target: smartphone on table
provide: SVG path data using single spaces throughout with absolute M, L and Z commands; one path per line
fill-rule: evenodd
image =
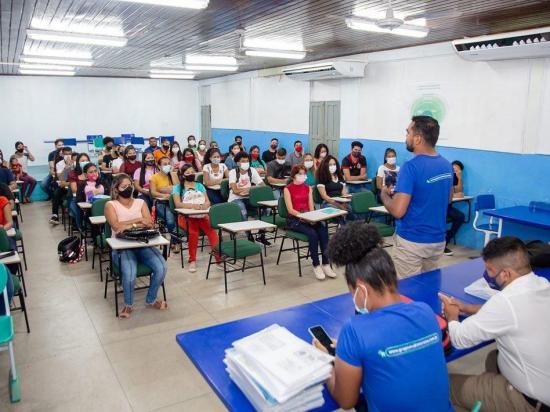
M 327 333 L 321 325 L 318 325 L 307 328 L 311 336 L 319 341 L 327 350 L 330 355 L 335 356 L 335 348 L 331 346 L 333 343 L 331 339 Z

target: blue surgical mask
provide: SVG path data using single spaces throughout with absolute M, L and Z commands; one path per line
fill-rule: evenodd
M 91 162 L 88 161 L 83 161 L 79 163 L 81 169 L 84 169 L 85 166 Z
M 356 312 L 360 314 L 368 314 L 369 312 L 368 308 L 367 307 L 367 292 L 365 287 L 365 296 L 363 306 L 363 308 L 359 308 L 356 302 L 357 293 L 359 289 L 359 287 L 358 285 L 354 293 L 353 299 L 355 307 Z
M 502 286 L 497 283 L 496 278 L 502 272 L 498 272 L 496 276 L 494 277 L 489 276 L 488 272 L 485 270 L 483 274 L 483 277 L 491 288 L 498 291 L 502 290 Z

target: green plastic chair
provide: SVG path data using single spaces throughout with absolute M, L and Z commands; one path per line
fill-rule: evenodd
M 96 268 L 95 267 L 95 260 L 96 254 L 99 258 L 100 276 L 100 280 L 103 281 L 103 263 L 107 262 L 107 259 L 102 259 L 103 255 L 107 252 L 106 243 L 106 239 L 105 235 L 103 231 L 99 230 L 99 233 L 95 232 L 92 233 L 93 240 L 92 265 L 92 269 Z M 90 211 L 90 216 L 95 217 L 100 216 L 104 216 L 104 211 L 106 203 L 110 200 L 110 198 L 106 198 L 97 200 L 92 203 L 92 207 Z M 91 225 L 92 230 L 98 228 L 94 225 Z
M 276 214 L 274 208 L 272 215 L 266 215 L 262 216 L 261 213 L 262 206 L 257 202 L 262 201 L 276 200 L 275 199 L 272 188 L 269 186 L 255 186 L 250 189 L 249 203 L 251 207 L 256 209 L 258 215 L 262 221 L 273 224 L 277 226 L 275 233 L 272 239 L 277 239 L 277 232 L 278 228 L 284 228 L 286 225 L 286 219 L 281 218 L 277 212 Z
M 321 205 L 323 201 L 323 200 L 320 194 L 316 185 L 314 186 L 312 186 L 312 195 L 314 203 L 314 204 L 319 205 Z
M 477 401 L 474 405 L 474 406 L 471 411 L 472 412 L 479 412 L 481 409 L 482 403 L 481 401 Z
M 219 254 L 223 262 L 224 276 L 225 293 L 228 294 L 227 281 L 227 274 L 237 271 L 242 271 L 253 268 L 261 267 L 264 286 L 266 283 L 264 265 L 261 246 L 254 242 L 232 236 L 231 240 L 224 241 L 222 235 L 222 230 L 220 224 L 242 222 L 240 209 L 235 203 L 222 203 L 211 206 L 209 212 L 210 223 L 212 228 L 218 230 L 219 241 L 210 255 L 206 278 L 208 279 L 214 253 Z M 246 258 L 257 255 L 260 255 L 260 265 L 246 266 Z M 234 266 L 239 259 L 243 260 L 242 266 L 230 270 L 226 269 L 229 262 Z
M 284 198 L 285 197 L 281 197 L 278 201 L 278 212 L 281 218 L 285 220 L 285 233 L 282 237 L 282 239 L 278 254 L 278 256 L 276 264 L 279 265 L 280 259 L 282 252 L 289 251 L 294 251 L 297 255 L 299 274 L 300 278 L 302 276 L 301 261 L 303 259 L 307 259 L 309 256 L 309 252 L 305 255 L 301 254 L 300 251 L 301 249 L 305 249 L 309 250 L 308 245 L 309 240 L 307 236 L 303 233 L 291 230 L 286 227 L 286 220 L 288 216 L 288 212 Z M 292 239 L 292 247 L 284 249 L 284 244 L 286 239 Z M 304 242 L 307 244 L 305 246 L 301 246 L 299 242 Z
M 220 185 L 220 192 L 222 197 L 224 201 L 227 201 L 229 196 L 229 192 L 230 192 L 228 179 L 223 179 Z
M 390 225 L 378 222 L 371 221 L 372 212 L 368 209 L 378 206 L 373 193 L 370 191 L 366 191 L 353 194 L 351 200 L 352 213 L 363 214 L 367 214 L 366 222 L 376 227 L 381 235 L 381 236 L 386 237 L 391 236 L 395 233 L 395 228 Z
M 6 232 L 4 229 L 0 229 L 0 252 L 8 252 L 12 250 L 12 247 Z M 23 286 L 24 295 L 27 296 L 27 291 L 24 277 L 24 273 L 22 269 L 21 262 L 17 263 L 17 276 L 21 279 Z
M 19 377 L 17 371 L 13 346 L 14 330 L 12 317 L 10 313 L 10 306 L 6 287 L 9 274 L 8 270 L 4 264 L 0 264 L 0 288 L 3 292 L 3 299 L 6 313 L 4 316 L 0 316 L 0 350 L 5 351 L 5 350 L 9 351 L 10 362 L 9 385 L 10 401 L 13 403 L 19 402 L 21 398 Z
M 201 173 L 196 175 L 196 182 L 203 184 L 204 180 L 204 175 Z

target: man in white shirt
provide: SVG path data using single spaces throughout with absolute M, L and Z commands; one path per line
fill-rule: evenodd
M 514 237 L 503 237 L 489 241 L 482 254 L 486 269 L 484 276 L 490 287 L 499 291 L 483 305 L 469 305 L 441 295 L 444 311 L 449 323 L 449 333 L 453 346 L 457 348 L 467 348 L 492 339 L 496 340 L 498 355 L 490 353 L 486 362 L 486 372 L 480 375 L 451 375 L 451 400 L 456 406 L 470 410 L 477 401 L 482 401 L 482 411 L 550 411 L 550 325 L 550 282 L 532 272 L 526 247 L 522 241 Z M 472 315 L 461 322 L 457 321 L 460 312 Z

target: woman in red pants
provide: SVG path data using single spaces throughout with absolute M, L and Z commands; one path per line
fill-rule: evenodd
M 180 183 L 173 187 L 172 195 L 176 208 L 184 208 L 189 209 L 206 210 L 211 206 L 206 192 L 206 188 L 200 183 L 195 181 L 195 172 L 191 164 L 184 164 L 178 172 Z M 196 272 L 196 254 L 198 246 L 199 235 L 201 231 L 206 235 L 212 248 L 218 243 L 218 237 L 216 232 L 210 225 L 208 214 L 204 214 L 185 216 L 178 215 L 178 225 L 183 229 L 188 231 L 189 269 L 190 272 Z M 216 261 L 220 263 L 220 257 L 216 255 Z

